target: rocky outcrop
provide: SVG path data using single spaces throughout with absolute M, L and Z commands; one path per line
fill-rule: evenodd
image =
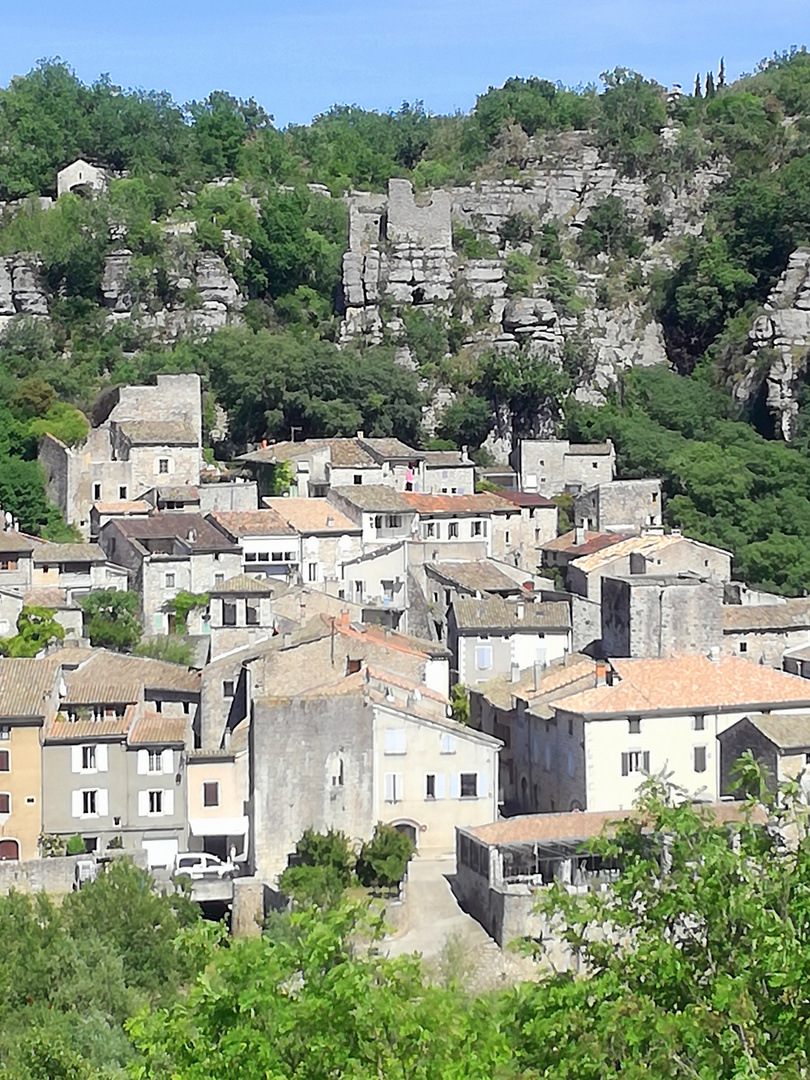
M 742 402 L 747 402 L 760 390 L 764 379 L 765 405 L 774 418 L 775 431 L 787 442 L 793 437 L 798 407 L 799 380 L 806 370 L 810 344 L 810 248 L 800 247 L 790 257 L 787 268 L 770 294 L 761 314 L 755 319 L 750 332 L 751 354 L 742 377 L 735 388 L 735 396 Z
M 32 317 L 48 316 L 48 300 L 40 275 L 39 267 L 34 259 L 19 255 L 4 259 L 0 258 L 0 333 L 4 330 L 11 320 L 20 315 Z

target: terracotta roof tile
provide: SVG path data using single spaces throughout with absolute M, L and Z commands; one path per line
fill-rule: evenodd
M 117 426 L 121 432 L 132 444 L 141 445 L 156 445 L 160 446 L 183 445 L 197 446 L 198 442 L 197 435 L 191 423 L 172 421 L 120 421 Z
M 751 713 L 745 718 L 779 749 L 801 751 L 810 747 L 810 714 L 783 715 Z M 721 740 L 732 728 L 728 728 L 718 736 Z
M 35 564 L 47 564 L 67 561 L 72 562 L 86 562 L 101 563 L 107 561 L 105 554 L 97 543 L 41 543 L 34 548 L 33 559 Z
M 128 742 L 132 745 L 148 745 L 185 744 L 190 728 L 188 717 L 172 717 L 149 710 L 144 710 L 141 715 L 132 726 L 129 735 Z
M 52 718 L 45 732 L 45 738 L 50 741 L 69 741 L 113 738 L 126 736 L 133 722 L 136 712 L 136 704 L 126 705 L 122 715 L 101 720 L 86 719 L 71 721 L 61 712 Z
M 143 500 L 119 500 L 117 501 L 101 501 L 93 503 L 93 507 L 99 514 L 108 515 L 146 514 L 150 512 L 152 508 L 149 503 Z
M 325 499 L 311 498 L 265 498 L 263 501 L 268 508 L 275 511 L 296 533 L 331 533 L 335 534 L 360 533 L 362 529 L 333 505 Z
M 213 511 L 208 518 L 236 539 L 246 536 L 255 536 L 296 535 L 295 530 L 290 526 L 281 513 L 274 509 L 267 508 L 247 511 Z
M 790 600 L 784 604 L 754 605 L 723 605 L 723 632 L 736 632 L 790 629 L 804 629 L 810 627 L 810 600 L 802 598 Z
M 68 602 L 65 590 L 57 587 L 43 586 L 28 589 L 23 595 L 23 605 L 31 607 L 39 607 L 57 610 L 80 610 L 78 604 Z
M 35 546 L 34 542 L 25 536 L 15 531 L 0 531 L 0 552 L 9 553 L 28 553 L 32 551 Z
M 725 657 L 712 660 L 699 654 L 664 659 L 615 659 L 610 662 L 617 675 L 612 685 L 604 685 L 557 700 L 554 708 L 590 715 L 687 711 L 702 709 L 709 711 L 768 706 L 772 704 L 810 704 L 810 681 L 734 657 Z
M 579 456 L 599 456 L 610 455 L 613 451 L 613 446 L 609 443 L 600 443 L 590 444 L 585 443 L 581 444 L 570 444 L 566 453 L 570 455 Z
M 428 562 L 423 566 L 429 577 L 435 576 L 469 590 L 476 592 L 503 592 L 518 593 L 522 591 L 522 587 L 490 560 L 471 560 L 464 562 L 444 561 Z
M 423 451 L 420 455 L 424 460 L 426 466 L 430 468 L 449 467 L 472 467 L 474 463 L 459 451 L 448 451 Z
M 488 597 L 484 599 L 468 597 L 461 597 L 453 602 L 456 625 L 461 630 L 471 629 L 515 632 L 545 630 L 569 630 L 571 623 L 569 604 L 565 601 L 549 602 L 511 602 L 499 597 Z
M 395 488 L 380 484 L 358 485 L 333 487 L 331 491 L 359 509 L 369 512 L 386 512 L 409 513 L 413 512 L 407 493 L 398 492 Z
M 580 544 L 576 544 L 576 530 L 572 530 L 542 545 L 542 550 L 546 551 L 572 554 L 576 557 L 590 554 L 611 546 L 629 538 L 627 534 L 594 532 L 586 530 L 584 541 Z
M 271 596 L 275 593 L 273 586 L 264 578 L 243 573 L 226 580 L 222 585 L 210 589 L 210 595 L 214 596 L 231 595 L 264 595 Z
M 181 665 L 150 658 L 119 654 L 102 650 L 88 650 L 90 656 L 79 668 L 66 674 L 67 692 L 67 701 L 73 704 L 104 704 L 136 702 L 140 699 L 143 687 L 153 690 L 165 690 L 194 695 L 200 693 L 200 674 Z
M 4 719 L 44 719 L 48 710 L 48 704 L 53 691 L 58 662 L 53 655 L 43 658 L 0 658 L 0 716 Z
M 460 495 L 427 494 L 411 492 L 404 492 L 403 496 L 413 509 L 421 515 L 445 514 L 449 515 L 462 514 L 489 514 L 495 512 L 516 513 L 515 504 L 499 495 L 488 493 Z
M 364 437 L 357 440 L 360 446 L 369 452 L 380 461 L 393 459 L 412 460 L 418 460 L 423 458 L 423 453 L 414 449 L 396 438 L 368 438 Z
M 104 530 L 115 529 L 130 540 L 170 539 L 175 540 L 193 552 L 222 551 L 231 551 L 238 550 L 238 546 L 226 538 L 222 532 L 203 516 L 197 513 L 184 513 L 158 512 L 144 518 L 129 518 L 113 519 L 104 526 Z

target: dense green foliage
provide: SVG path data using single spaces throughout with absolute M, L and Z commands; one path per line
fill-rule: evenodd
M 407 865 L 415 853 L 414 845 L 410 838 L 393 826 L 379 822 L 376 826 L 372 838 L 363 844 L 357 859 L 356 871 L 360 883 L 367 887 L 378 889 L 394 889 L 398 887 L 404 876 Z
M 0 641 L 0 654 L 10 657 L 34 657 L 49 645 L 64 640 L 66 630 L 55 620 L 55 610 L 36 606 L 23 606 L 16 624 L 17 634 Z
M 93 647 L 106 648 L 118 651 L 129 651 L 137 645 L 141 638 L 142 628 L 136 617 L 140 602 L 137 592 L 106 589 L 92 592 L 79 600 L 84 614 L 84 631 Z

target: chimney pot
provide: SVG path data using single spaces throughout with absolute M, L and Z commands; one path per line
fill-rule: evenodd
M 516 683 L 520 681 L 520 666 L 516 663 L 511 663 L 511 673 L 510 677 L 512 683 Z
M 604 686 L 607 682 L 607 664 L 603 661 L 597 661 L 595 668 L 596 684 L 598 686 Z
M 524 602 L 520 601 L 515 606 L 515 616 L 518 621 L 523 621 L 525 614 L 525 606 Z
M 543 664 L 540 662 L 536 662 L 533 666 L 533 672 L 534 688 L 535 692 L 539 692 L 542 684 L 543 674 Z
M 357 435 L 356 437 L 361 440 L 364 439 L 364 432 L 363 430 L 359 430 L 357 431 Z

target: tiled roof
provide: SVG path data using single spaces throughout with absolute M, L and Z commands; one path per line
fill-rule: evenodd
M 239 547 L 227 539 L 222 532 L 203 516 L 196 513 L 167 513 L 155 513 L 146 518 L 114 519 L 105 525 L 104 529 L 115 528 L 124 536 L 132 540 L 149 539 L 175 539 L 194 552 L 221 551 L 236 551 Z
M 406 494 L 399 492 L 394 488 L 379 484 L 369 485 L 356 485 L 335 487 L 331 489 L 334 494 L 340 496 L 347 502 L 362 510 L 369 512 L 389 512 L 412 513 L 413 509 Z
M 58 663 L 52 656 L 40 659 L 30 658 L 0 658 L 0 717 L 7 719 L 36 719 L 45 717 L 48 707 L 48 702 L 53 691 L 55 675 Z
M 403 496 L 412 508 L 422 515 L 448 514 L 446 515 L 487 514 L 495 512 L 516 513 L 514 504 L 498 495 L 487 493 L 463 495 L 425 494 L 406 491 Z
M 341 534 L 362 532 L 361 527 L 357 525 L 327 500 L 315 498 L 264 498 L 264 503 L 269 509 L 274 511 L 297 533 L 328 533 Z
M 29 552 L 34 548 L 35 544 L 29 539 L 18 532 L 14 531 L 0 531 L 0 552 L 9 553 L 18 553 Z
M 93 507 L 99 514 L 108 515 L 146 514 L 150 512 L 152 508 L 149 503 L 143 500 L 120 500 L 118 501 L 102 501 L 94 503 Z
M 810 746 L 810 715 L 799 714 L 791 715 L 757 714 L 748 714 L 746 719 L 777 747 L 783 750 L 804 750 Z M 725 733 L 721 733 L 718 737 L 722 739 Z
M 420 456 L 424 458 L 426 466 L 435 468 L 440 467 L 469 467 L 473 465 L 473 462 L 459 451 L 444 451 L 427 451 L 421 452 Z
M 80 610 L 78 604 L 68 602 L 65 590 L 57 587 L 44 586 L 29 588 L 23 595 L 23 605 L 31 607 L 38 607 L 59 610 Z
M 370 451 L 373 456 L 381 461 L 389 459 L 420 460 L 424 456 L 422 452 L 416 450 L 396 438 L 358 438 L 358 442 L 362 448 Z
M 64 543 L 60 544 L 47 542 L 37 545 L 34 549 L 33 559 L 35 564 L 48 564 L 62 562 L 87 562 L 102 563 L 107 561 L 104 552 L 97 543 Z
M 781 704 L 810 705 L 810 681 L 734 657 L 723 657 L 715 660 L 699 655 L 687 655 L 666 659 L 615 659 L 610 662 L 616 673 L 613 684 L 601 686 L 557 700 L 556 708 L 588 715 L 642 714 L 659 711 L 668 712 L 703 710 L 710 711 L 757 707 Z
M 189 730 L 189 723 L 188 718 L 183 716 L 175 717 L 165 715 L 149 710 L 144 710 L 141 715 L 132 726 L 129 735 L 128 742 L 132 745 L 184 744 Z
M 66 673 L 67 690 L 67 701 L 73 704 L 125 703 L 138 701 L 143 687 L 153 690 L 166 690 L 195 695 L 200 692 L 200 674 L 181 665 L 150 658 L 119 654 L 103 650 L 92 650 L 90 657 L 75 671 Z
M 521 592 L 521 586 L 490 560 L 471 560 L 467 562 L 441 561 L 425 563 L 425 569 L 429 577 L 435 575 L 464 589 L 479 592 Z
M 572 554 L 576 557 L 590 554 L 614 545 L 629 538 L 628 534 L 610 533 L 603 533 L 586 530 L 583 543 L 576 544 L 576 530 L 571 530 L 542 545 L 542 550 Z
M 616 559 L 628 556 L 632 553 L 643 555 L 647 558 L 652 558 L 655 554 L 687 539 L 677 534 L 653 534 L 623 539 L 610 546 L 575 559 L 573 565 L 586 573 L 598 571 Z
M 360 670 L 348 676 L 340 675 L 325 683 L 305 690 L 295 696 L 306 697 L 337 696 L 342 694 L 355 692 L 359 688 L 367 685 L 373 680 L 412 692 L 417 691 L 422 696 L 449 706 L 449 700 L 439 693 L 429 688 L 422 683 L 418 683 L 405 677 L 371 665 L 364 665 Z
M 266 595 L 273 596 L 274 588 L 263 578 L 242 573 L 227 580 L 222 584 L 211 589 L 209 594 L 218 596 L 227 595 Z
M 51 719 L 46 731 L 46 739 L 56 741 L 68 741 L 111 738 L 126 736 L 135 717 L 136 704 L 128 704 L 124 710 L 122 715 L 101 720 L 86 719 L 74 721 L 68 720 L 62 712 Z
M 159 486 L 155 489 L 158 495 L 161 500 L 192 502 L 199 502 L 199 490 L 196 486 L 190 485 L 170 485 L 166 486 Z
M 260 464 L 272 464 L 306 458 L 311 453 L 328 448 L 330 463 L 336 467 L 376 468 L 377 464 L 371 454 L 361 446 L 356 438 L 307 440 L 299 442 L 282 441 L 243 455 L 240 460 Z
M 569 604 L 563 601 L 539 603 L 521 601 L 514 603 L 499 597 L 480 599 L 469 597 L 461 597 L 454 601 L 453 607 L 457 627 L 461 630 L 470 629 L 518 632 L 542 630 L 569 630 L 571 625 Z
M 118 427 L 122 434 L 134 445 L 157 445 L 161 446 L 182 445 L 196 446 L 198 442 L 197 434 L 191 424 L 181 421 L 119 421 Z
M 512 709 L 513 697 L 536 704 L 537 708 L 555 696 L 559 697 L 566 693 L 571 694 L 576 684 L 580 682 L 589 687 L 594 685 L 595 660 L 578 654 L 571 654 L 563 661 L 553 661 L 550 665 L 539 670 L 539 681 L 535 690 L 535 671 L 533 667 L 523 670 L 518 681 L 513 683 L 510 674 L 500 675 L 475 688 L 488 702 L 502 709 Z
M 247 511 L 214 511 L 209 515 L 209 519 L 226 530 L 230 535 L 236 538 L 247 536 L 296 535 L 295 530 L 291 527 L 280 513 L 274 509 L 267 508 Z
M 614 811 L 545 813 L 512 817 L 481 826 L 464 828 L 464 831 L 483 843 L 492 845 L 563 841 L 569 842 L 581 842 L 599 836 L 604 829 L 626 819 L 640 817 L 637 811 L 629 810 L 612 810 Z M 746 804 L 741 802 L 723 802 L 715 804 L 701 804 L 700 809 L 714 820 L 716 824 L 745 819 Z M 764 821 L 764 813 L 753 814 L 755 820 Z
M 736 632 L 790 629 L 801 629 L 810 627 L 810 600 L 802 598 L 790 600 L 786 603 L 769 605 L 723 605 L 723 632 Z
M 571 455 L 580 456 L 595 456 L 610 455 L 613 450 L 612 445 L 608 443 L 584 444 L 570 444 L 567 453 Z
M 504 488 L 500 488 L 495 494 L 518 506 L 531 508 L 535 507 L 556 509 L 557 505 L 553 500 L 544 496 L 534 493 L 523 492 L 515 491 Z
M 346 636 L 368 641 L 392 650 L 430 658 L 445 658 L 450 656 L 450 651 L 439 642 L 431 641 L 397 631 L 389 630 L 371 623 L 351 623 L 347 619 L 335 618 L 324 613 L 312 619 L 304 630 L 314 630 L 318 627 L 324 627 L 329 633 L 334 623 L 334 630 Z

